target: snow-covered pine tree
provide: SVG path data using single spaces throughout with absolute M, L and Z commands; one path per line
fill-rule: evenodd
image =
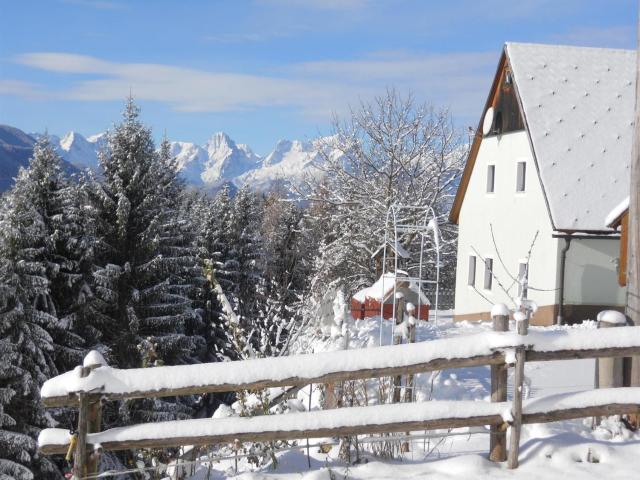
M 188 295 L 191 285 L 185 285 L 185 268 L 194 263 L 187 246 L 182 245 L 178 224 L 173 224 L 172 190 L 177 187 L 166 170 L 167 164 L 155 150 L 150 130 L 139 121 L 139 109 L 130 97 L 126 104 L 122 122 L 116 125 L 108 135 L 107 149 L 99 155 L 104 179 L 93 183 L 91 197 L 96 213 L 96 230 L 101 239 L 100 250 L 96 253 L 95 296 L 99 301 L 102 336 L 111 364 L 122 368 L 139 367 L 142 362 L 142 350 L 138 347 L 147 341 L 152 343 L 159 358 L 166 364 L 178 364 L 192 361 L 204 344 L 203 337 L 187 330 L 196 315 Z M 107 412 L 104 420 L 115 423 L 184 417 L 183 408 L 156 401 L 154 405 L 139 405 L 134 409 L 128 409 L 126 403 L 117 414 Z
M 61 474 L 50 460 L 37 454 L 35 439 L 40 429 L 47 427 L 50 423 L 40 402 L 39 389 L 43 382 L 57 373 L 55 362 L 56 353 L 65 352 L 77 348 L 81 341 L 74 333 L 61 327 L 56 317 L 56 309 L 49 289 L 50 283 L 48 278 L 57 275 L 65 261 L 58 255 L 53 244 L 57 231 L 52 231 L 52 219 L 60 209 L 60 193 L 63 183 L 60 172 L 60 161 L 46 137 L 36 144 L 29 168 L 20 170 L 14 186 L 3 199 L 0 221 L 0 348 L 4 351 L 0 358 L 0 447 L 0 478 L 37 479 L 61 478 Z
M 88 204 L 88 197 L 86 193 L 86 180 L 81 177 L 71 181 L 66 180 L 57 194 L 57 210 L 51 218 L 50 248 L 52 249 L 52 261 L 56 266 L 55 275 L 51 275 L 49 289 L 56 311 L 59 327 L 77 340 L 70 345 L 57 346 L 56 363 L 60 371 L 67 371 L 82 363 L 84 353 L 91 348 L 103 349 L 100 345 L 101 336 L 100 331 L 94 324 L 96 312 L 92 286 L 93 280 L 94 248 L 96 240 L 92 213 Z
M 195 227 L 195 244 L 197 248 L 197 256 L 200 268 L 204 269 L 205 283 L 199 293 L 200 295 L 194 305 L 201 310 L 207 332 L 204 336 L 207 344 L 203 361 L 219 361 L 238 358 L 233 348 L 226 322 L 217 294 L 214 290 L 212 285 L 206 278 L 207 274 L 213 271 L 213 258 L 220 258 L 215 249 L 218 227 L 216 217 L 213 211 L 213 200 L 208 194 L 197 192 L 188 192 L 185 196 L 185 200 L 182 206 L 182 214 Z
M 238 270 L 235 276 L 235 296 L 237 300 L 237 309 L 242 327 L 250 333 L 254 328 L 253 323 L 258 309 L 256 293 L 256 288 L 262 278 L 258 265 L 261 254 L 259 227 L 259 207 L 257 197 L 244 185 L 236 194 L 233 200 L 228 227 L 229 257 Z
M 206 338 L 210 331 L 205 321 L 206 313 L 206 290 L 208 286 L 198 255 L 196 240 L 197 231 L 183 206 L 185 199 L 185 185 L 183 179 L 179 177 L 176 158 L 172 156 L 170 143 L 165 135 L 160 145 L 159 156 L 161 199 L 164 203 L 164 219 L 160 229 L 159 251 L 164 258 L 171 259 L 172 267 L 167 296 L 183 308 L 188 306 L 184 303 L 188 301 L 193 314 L 185 318 L 185 333 L 196 341 L 191 354 L 194 358 L 184 358 L 183 362 L 208 361 L 213 360 L 206 350 Z
M 238 276 L 238 264 L 232 251 L 230 230 L 232 203 L 229 186 L 224 184 L 223 188 L 211 199 L 205 196 L 202 208 L 204 215 L 204 226 L 199 240 L 201 260 L 212 264 L 215 276 L 225 293 L 229 296 L 234 308 L 237 308 L 237 301 L 236 297 Z

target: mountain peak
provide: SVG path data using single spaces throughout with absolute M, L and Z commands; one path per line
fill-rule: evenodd
M 224 132 L 220 131 L 214 133 L 209 139 L 208 144 L 210 148 L 212 147 L 216 149 L 223 147 L 233 148 L 236 147 L 235 142 Z
M 74 143 L 78 142 L 87 141 L 83 136 L 73 131 L 70 131 L 61 138 L 59 144 L 62 149 L 68 152 L 72 147 Z

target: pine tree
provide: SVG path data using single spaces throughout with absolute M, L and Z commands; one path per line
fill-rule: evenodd
M 234 197 L 228 226 L 229 258 L 233 260 L 233 265 L 237 268 L 234 278 L 235 282 L 234 291 L 237 303 L 237 307 L 243 327 L 250 331 L 252 327 L 251 323 L 258 310 L 256 292 L 256 288 L 261 280 L 261 274 L 258 263 L 261 256 L 261 251 L 258 216 L 258 203 L 255 195 L 246 187 L 242 187 Z
M 80 177 L 76 182 L 66 181 L 56 195 L 58 208 L 51 218 L 50 231 L 50 242 L 52 262 L 56 265 L 55 274 L 50 277 L 49 291 L 55 307 L 59 326 L 70 338 L 59 347 L 56 353 L 56 364 L 60 371 L 68 371 L 81 363 L 84 353 L 93 348 L 102 349 L 100 342 L 101 337 L 100 330 L 93 325 L 93 320 L 96 313 L 92 286 L 95 237 L 92 215 L 87 206 L 86 182 Z
M 96 212 L 96 229 L 101 241 L 96 255 L 95 294 L 100 312 L 96 317 L 111 364 L 123 368 L 140 367 L 143 362 L 145 341 L 153 344 L 158 358 L 167 364 L 181 364 L 193 361 L 206 342 L 194 331 L 193 324 L 198 320 L 188 293 L 193 287 L 187 274 L 196 264 L 191 253 L 189 235 L 175 216 L 175 202 L 181 188 L 172 172 L 167 171 L 172 160 L 166 156 L 166 145 L 161 154 L 156 153 L 150 130 L 140 122 L 138 108 L 129 97 L 122 120 L 108 135 L 107 149 L 99 155 L 104 179 L 94 182 L 91 191 L 91 199 Z M 120 423 L 184 417 L 186 412 L 178 405 L 156 400 L 152 402 L 138 402 L 133 406 L 125 402 L 119 412 L 107 412 L 104 417 L 107 422 Z
M 60 171 L 60 161 L 46 137 L 36 144 L 29 168 L 20 170 L 13 189 L 4 197 L 0 222 L 0 351 L 0 450 L 0 472 L 9 478 L 30 479 L 61 478 L 60 473 L 52 462 L 37 453 L 35 439 L 39 431 L 50 425 L 39 397 L 40 385 L 57 373 L 54 360 L 57 353 L 75 349 L 81 340 L 57 321 L 54 302 L 49 290 L 49 279 L 58 274 L 62 262 L 53 245 L 57 232 L 52 230 L 53 218 L 60 208 L 60 192 L 64 183 Z

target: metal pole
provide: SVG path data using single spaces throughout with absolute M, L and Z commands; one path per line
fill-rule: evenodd
M 383 257 L 381 285 L 382 290 L 384 293 L 384 287 L 386 268 L 386 253 L 388 238 L 388 231 L 389 213 L 388 209 L 385 224 L 385 230 L 383 248 Z M 379 340 L 379 345 L 382 346 L 383 342 L 383 332 L 384 310 L 384 300 L 382 298 L 380 308 L 380 317 Z M 366 297 L 365 300 L 366 303 Z
M 396 211 L 395 206 L 392 206 L 392 211 L 394 234 L 394 267 L 393 290 L 392 311 L 391 334 L 392 344 L 395 332 L 396 308 L 396 295 L 398 272 L 398 254 L 397 231 L 397 224 Z M 384 297 L 384 290 L 383 295 Z

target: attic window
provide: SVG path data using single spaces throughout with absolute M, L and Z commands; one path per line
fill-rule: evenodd
M 504 81 L 505 85 L 511 85 L 512 83 L 512 76 L 511 72 L 507 70 L 505 73 Z
M 502 111 L 497 111 L 495 114 L 494 122 L 492 130 L 493 135 L 494 134 L 498 134 L 502 133 L 503 127 L 503 120 Z

